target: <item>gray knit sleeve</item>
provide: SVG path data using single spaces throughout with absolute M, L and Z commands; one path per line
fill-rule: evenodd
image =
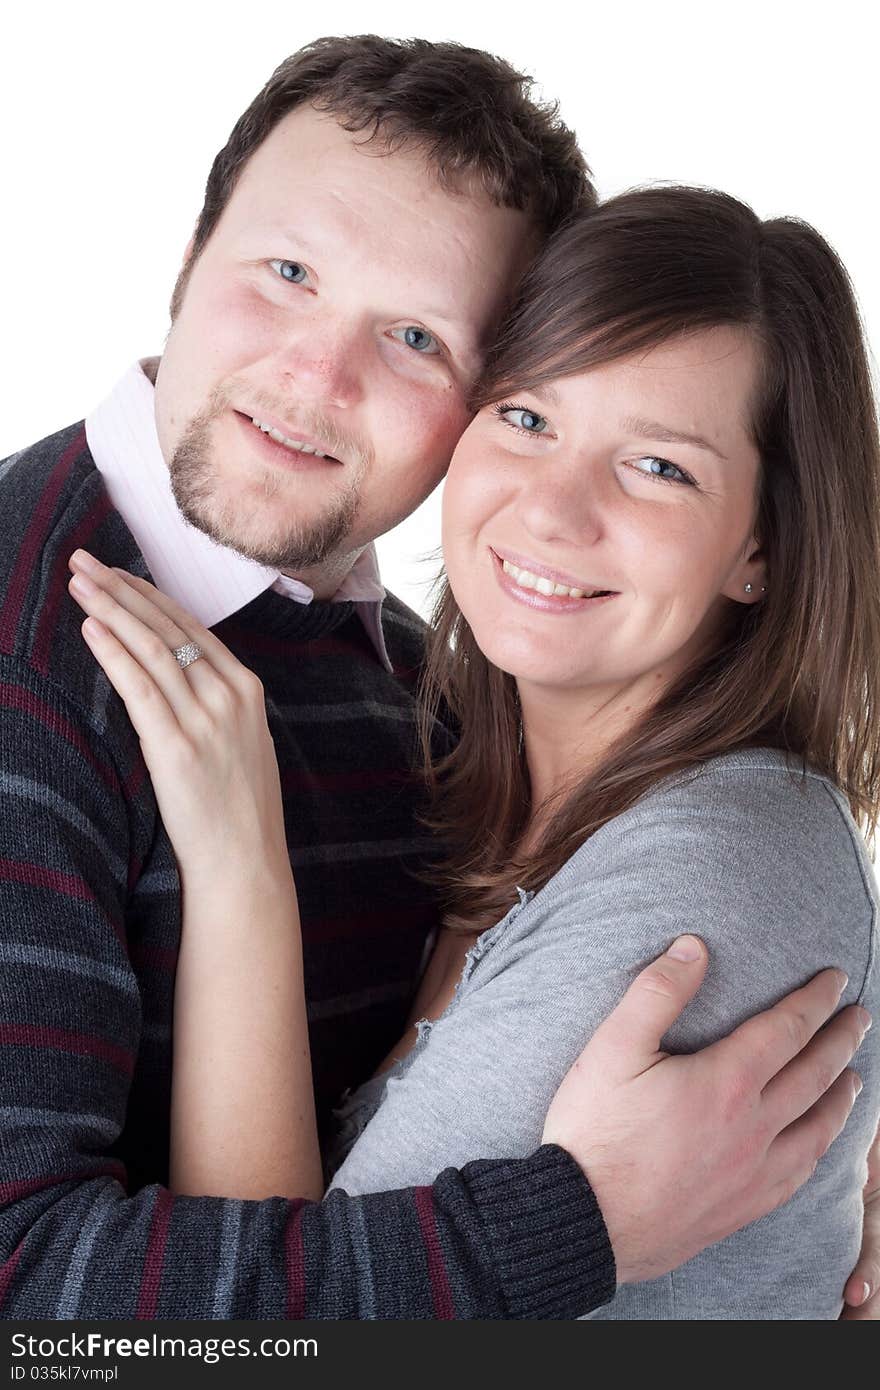
M 671 1050 L 692 1050 L 717 1038 L 827 965 L 843 966 L 851 979 L 843 1003 L 860 1000 L 877 1014 L 878 974 L 874 959 L 875 887 L 864 845 L 839 793 L 823 778 L 793 774 L 779 753 L 757 751 L 723 758 L 652 794 L 591 838 L 534 899 L 520 902 L 471 951 L 455 999 L 437 1023 L 422 1026 L 418 1047 L 389 1078 L 381 1103 L 336 1176 L 335 1183 L 355 1193 L 401 1182 L 425 1183 L 444 1166 L 483 1156 L 530 1152 L 539 1141 L 546 1108 L 560 1080 L 594 1028 L 613 1007 L 637 972 L 683 931 L 697 932 L 708 943 L 711 959 L 706 983 L 665 1041 Z M 795 1200 L 662 1279 L 625 1289 L 597 1318 L 832 1318 L 838 1315 L 843 1285 L 859 1248 L 866 1151 L 880 1112 L 879 1032 L 869 1033 L 857 1063 L 866 1084 L 847 1128 Z M 696 1175 L 682 1174 L 683 1201 Z

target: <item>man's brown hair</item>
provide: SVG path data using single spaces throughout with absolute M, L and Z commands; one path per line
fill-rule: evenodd
M 394 40 L 373 35 L 319 38 L 284 60 L 235 125 L 228 140 L 213 162 L 193 240 L 192 253 L 173 293 L 172 318 L 176 314 L 188 274 L 226 207 L 245 163 L 285 115 L 305 103 L 334 116 L 346 131 L 380 143 L 384 151 L 412 143 L 422 149 L 441 183 L 453 189 L 461 178 L 474 178 L 496 204 L 528 212 L 543 238 L 576 211 L 594 205 L 596 198 L 589 172 L 573 132 L 560 121 L 556 104 L 539 102 L 532 97 L 532 79 L 496 56 L 451 42 L 436 43 L 421 39 Z

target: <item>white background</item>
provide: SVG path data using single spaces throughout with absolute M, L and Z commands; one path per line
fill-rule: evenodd
M 429 8 L 383 0 L 326 0 L 319 6 L 267 0 L 90 3 L 7 4 L 0 34 L 0 303 L 1 457 L 87 413 L 134 358 L 161 351 L 171 287 L 196 216 L 209 166 L 235 120 L 282 58 L 319 34 L 373 32 L 459 41 L 494 50 L 538 77 L 544 96 L 559 99 L 564 118 L 576 129 L 603 196 L 652 178 L 719 186 L 749 201 L 761 215 L 796 214 L 814 223 L 839 251 L 854 278 L 872 344 L 880 342 L 877 41 L 868 0 L 837 0 L 833 5 L 746 0 L 734 4 L 609 0 L 603 5 L 536 0 L 531 4 L 449 0 Z M 415 559 L 438 541 L 437 496 L 380 544 L 385 581 L 412 605 L 424 608 L 427 565 Z

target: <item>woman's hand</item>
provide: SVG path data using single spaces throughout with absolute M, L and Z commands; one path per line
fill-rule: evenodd
M 847 1282 L 844 1295 L 846 1305 L 841 1315 L 843 1320 L 880 1320 L 880 1129 L 870 1149 L 868 1161 L 868 1178 L 864 1191 L 865 1215 L 862 1246 L 857 1265 Z
M 186 883 L 216 882 L 219 870 L 233 874 L 289 871 L 276 755 L 267 723 L 262 684 L 209 630 L 148 582 L 107 567 L 81 549 L 71 557 L 69 591 L 88 616 L 82 627 L 85 640 L 123 701 L 140 740 L 161 813 Z M 173 650 L 193 641 L 204 655 L 182 670 Z
M 169 1186 L 177 1193 L 257 1199 L 272 1196 L 321 1198 L 323 1186 L 315 1119 L 298 907 L 285 838 L 279 774 L 260 683 L 207 629 L 147 582 L 106 567 L 81 550 L 71 558 L 70 592 L 87 614 L 82 634 L 125 705 L 139 737 L 162 817 L 179 863 L 182 894 L 182 930 L 175 982 Z M 203 654 L 183 670 L 173 652 L 187 642 L 195 642 Z

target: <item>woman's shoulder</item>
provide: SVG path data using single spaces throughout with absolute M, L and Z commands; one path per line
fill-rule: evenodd
M 832 816 L 832 808 L 855 828 L 843 793 L 831 779 L 805 762 L 802 757 L 776 747 L 745 747 L 684 768 L 658 781 L 632 809 L 636 814 L 653 809 L 654 803 L 709 806 L 720 801 L 737 804 L 747 801 L 757 815 L 776 806 L 788 810 L 806 805 L 815 806 L 817 813 Z
M 569 862 L 577 871 L 579 858 L 637 853 L 640 842 L 674 852 L 677 859 L 684 853 L 698 853 L 705 863 L 751 855 L 748 862 L 786 867 L 776 859 L 781 854 L 789 865 L 804 859 L 813 861 L 817 852 L 826 871 L 833 864 L 846 874 L 857 874 L 870 898 L 876 894 L 875 883 L 865 840 L 839 787 L 828 777 L 782 749 L 745 748 L 690 766 L 660 780 L 627 810 L 604 825 Z
M 590 837 L 547 884 L 532 906 L 546 921 L 551 914 L 560 949 L 579 950 L 578 941 L 604 923 L 605 950 L 623 939 L 648 959 L 682 930 L 697 931 L 711 948 L 745 961 L 764 952 L 766 965 L 786 959 L 814 969 L 836 962 L 865 985 L 872 971 L 878 901 L 875 877 L 863 838 L 839 789 L 827 778 L 777 749 L 742 749 L 670 776 Z

